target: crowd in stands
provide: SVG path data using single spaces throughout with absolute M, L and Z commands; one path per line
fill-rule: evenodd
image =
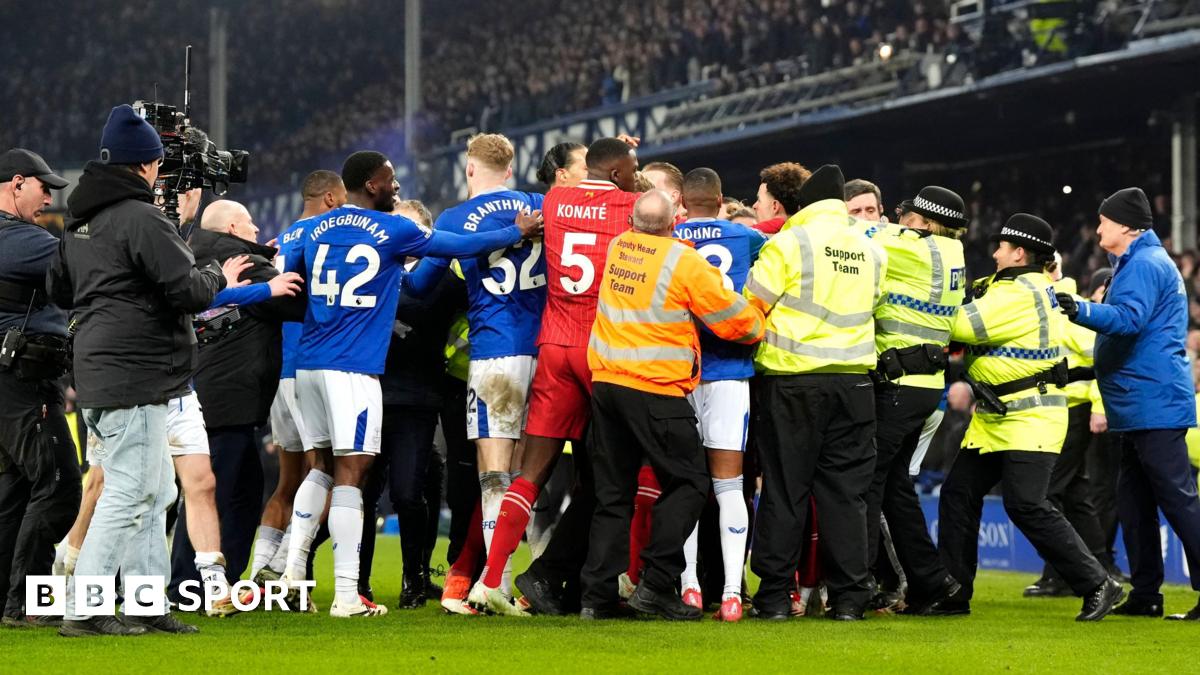
M 453 41 L 426 37 L 423 55 L 424 112 L 418 124 L 419 148 L 441 146 L 460 128 L 510 129 L 550 117 L 622 101 L 712 78 L 723 80 L 726 88 L 779 77 L 778 62 L 797 63 L 801 74 L 816 73 L 878 58 L 878 46 L 887 40 L 896 50 L 925 51 L 968 42 L 958 27 L 949 25 L 944 1 L 899 3 L 882 0 L 673 0 L 666 2 L 557 3 L 552 0 L 502 3 L 457 0 L 425 5 L 425 35 L 455 34 Z M 277 176 L 287 168 L 368 140 L 400 148 L 404 96 L 403 6 L 377 9 L 364 0 L 265 0 L 253 3 L 227 3 L 229 144 L 252 151 L 257 176 Z M 203 127 L 207 121 L 209 8 L 223 3 L 133 0 L 104 12 L 89 11 L 84 2 L 72 1 L 33 9 L 49 22 L 59 12 L 88 17 L 88 21 L 56 22 L 52 41 L 42 31 L 14 31 L 8 45 L 23 56 L 22 76 L 5 79 L 0 88 L 13 124 L 0 127 L 0 144 L 17 146 L 22 138 L 36 138 L 45 155 L 59 161 L 81 161 L 94 155 L 93 129 L 111 102 L 153 98 L 182 105 L 184 45 L 193 44 L 193 117 Z M 106 102 L 97 106 L 53 106 L 83 97 Z

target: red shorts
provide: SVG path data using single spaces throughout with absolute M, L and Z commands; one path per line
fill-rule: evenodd
M 525 433 L 532 435 L 560 439 L 580 440 L 590 417 L 590 402 L 592 387 L 591 374 L 587 361 L 587 348 L 545 344 L 539 348 L 537 365 L 532 384 Z

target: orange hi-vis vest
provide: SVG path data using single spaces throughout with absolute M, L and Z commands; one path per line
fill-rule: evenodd
M 629 230 L 614 239 L 609 249 L 598 298 L 598 310 L 588 346 L 588 362 L 594 382 L 606 382 L 656 394 L 681 397 L 694 390 L 699 381 L 701 351 L 696 320 L 703 322 L 720 338 L 749 345 L 763 339 L 766 317 L 738 294 L 726 288 L 720 272 L 685 242 L 666 236 L 657 236 Z

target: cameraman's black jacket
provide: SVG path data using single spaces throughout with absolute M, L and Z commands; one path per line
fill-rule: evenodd
M 78 326 L 74 341 L 74 379 L 80 408 L 119 408 L 161 403 L 187 392 L 196 363 L 196 341 L 191 325 L 191 314 L 206 309 L 226 283 L 219 269 L 197 267 L 194 258 L 173 224 L 152 202 L 152 192 L 143 178 L 122 168 L 90 161 L 68 201 L 68 217 L 59 253 L 49 272 L 48 287 L 53 302 L 65 309 L 75 309 Z
M 277 387 L 281 369 L 281 321 L 304 321 L 306 297 L 301 294 L 295 297 L 272 298 L 261 303 L 240 308 L 241 318 L 230 332 L 213 343 L 199 345 L 199 365 L 194 382 L 207 427 L 214 428 L 238 425 L 261 425 L 266 422 Z M 219 264 L 236 255 L 249 255 L 252 265 L 240 277 L 253 283 L 268 281 L 279 274 L 271 262 L 276 249 L 227 234 L 197 229 L 188 241 L 198 262 L 202 264 L 214 261 Z

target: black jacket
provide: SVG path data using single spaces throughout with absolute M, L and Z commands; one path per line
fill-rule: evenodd
M 55 303 L 65 309 L 74 309 L 78 325 L 74 341 L 74 378 L 80 408 L 121 408 L 160 403 L 185 393 L 196 364 L 196 341 L 191 324 L 191 314 L 206 309 L 226 283 L 218 267 L 199 269 L 174 224 L 152 203 L 153 194 L 143 178 L 122 168 L 90 161 L 68 201 L 68 217 L 60 249 L 48 276 L 48 290 Z
M 465 283 L 452 273 L 447 272 L 434 290 L 424 300 L 402 295 L 399 303 L 384 373 L 381 378 L 383 404 L 437 409 L 442 405 L 442 384 L 446 369 L 445 348 L 449 329 L 457 314 L 467 308 Z
M 199 367 L 195 375 L 195 388 L 202 407 L 206 425 L 209 429 L 237 425 L 261 425 L 266 422 L 279 380 L 281 368 L 281 321 L 303 321 L 307 300 L 302 294 L 295 297 L 281 297 L 241 308 L 242 318 L 230 333 L 211 343 L 199 347 Z M 276 249 L 231 235 L 196 229 L 189 242 L 199 264 L 219 263 L 238 255 L 249 255 L 252 265 L 240 277 L 253 283 L 268 281 L 279 273 L 270 261 L 276 255 Z

